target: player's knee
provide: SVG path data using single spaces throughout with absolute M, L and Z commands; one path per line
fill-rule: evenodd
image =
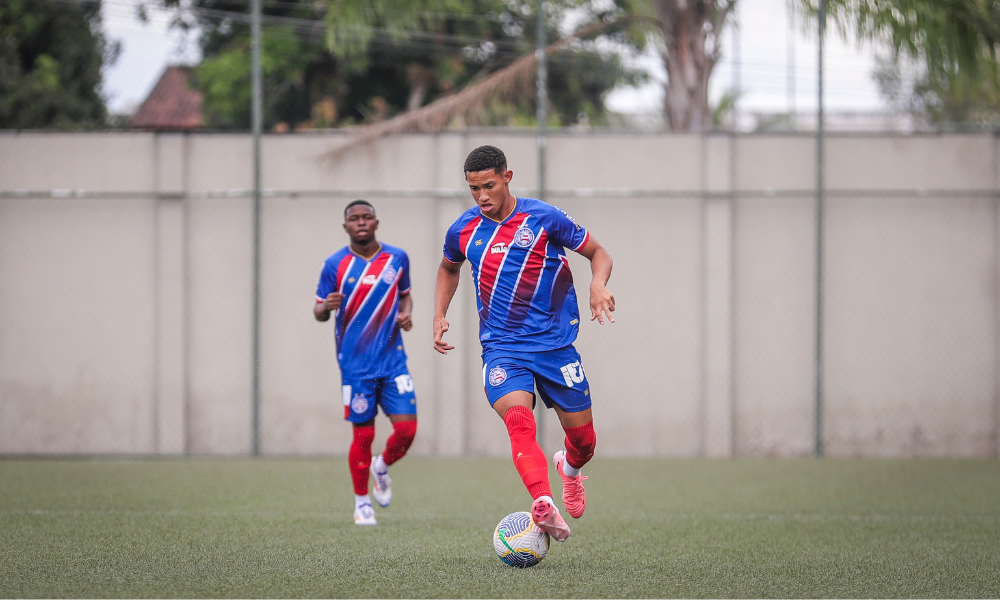
M 579 457 L 589 460 L 593 455 L 596 445 L 596 434 L 594 431 L 592 423 L 588 423 L 580 427 L 565 429 L 566 437 L 566 445 L 568 449 L 572 449 Z
M 417 420 L 408 420 L 406 421 L 400 421 L 393 424 L 394 429 L 394 433 L 398 436 L 400 445 L 405 448 L 409 448 L 415 438 L 417 427 Z
M 373 425 L 368 425 L 364 426 L 353 426 L 353 445 L 355 445 L 361 449 L 370 449 L 370 448 L 375 436 L 375 429 Z
M 505 414 L 503 418 L 508 430 L 509 436 L 513 439 L 516 437 L 529 436 L 534 438 L 536 431 L 536 426 L 533 414 L 531 410 L 525 407 L 519 406 L 513 406 Z

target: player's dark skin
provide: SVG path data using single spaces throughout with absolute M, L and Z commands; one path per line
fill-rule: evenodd
M 516 196 L 509 192 L 509 184 L 514 174 L 510 169 L 502 173 L 490 170 L 466 173 L 466 181 L 483 217 L 500 222 L 509 216 L 516 208 Z M 592 321 L 596 319 L 603 326 L 605 317 L 614 324 L 615 298 L 605 286 L 611 275 L 613 262 L 611 256 L 597 240 L 591 235 L 586 245 L 576 252 L 590 260 L 593 278 L 590 287 L 590 306 L 592 314 Z M 443 258 L 439 266 L 435 290 L 434 348 L 443 355 L 456 347 L 443 341 L 443 336 L 448 330 L 447 310 L 459 284 L 461 264 L 455 264 Z M 529 391 L 513 391 L 497 400 L 492 407 L 502 418 L 514 405 L 533 409 L 534 397 Z M 553 405 L 564 428 L 580 427 L 593 421 L 591 408 L 576 412 L 566 412 Z
M 350 239 L 350 250 L 365 260 L 370 260 L 382 249 L 375 236 L 379 222 L 372 207 L 360 204 L 350 207 L 346 212 L 343 227 Z M 345 295 L 339 291 L 328 294 L 324 302 L 316 302 L 314 306 L 314 316 L 317 321 L 324 322 L 329 320 L 332 312 L 339 309 Z M 412 328 L 412 299 L 410 293 L 400 296 L 398 303 L 397 325 L 406 332 Z M 417 419 L 416 415 L 388 415 L 392 423 Z M 359 423 L 355 426 L 368 426 L 374 424 L 374 419 L 363 423 Z

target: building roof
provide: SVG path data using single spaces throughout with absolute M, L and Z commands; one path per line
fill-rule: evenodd
M 201 128 L 203 122 L 202 113 L 203 93 L 188 86 L 191 68 L 179 66 L 169 66 L 164 72 L 155 86 L 132 119 L 132 127 L 139 129 L 166 130 L 188 130 Z

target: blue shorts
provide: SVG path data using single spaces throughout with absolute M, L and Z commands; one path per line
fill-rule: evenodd
M 533 394 L 536 388 L 546 406 L 550 408 L 555 404 L 566 412 L 579 412 L 591 407 L 589 383 L 581 363 L 581 356 L 571 344 L 561 349 L 539 352 L 520 352 L 505 350 L 484 350 L 483 355 L 483 374 L 485 391 L 491 406 L 500 398 L 513 391 L 525 391 Z
M 350 380 L 342 378 L 342 387 L 345 419 L 353 423 L 362 423 L 374 419 L 378 412 L 377 407 L 381 406 L 383 412 L 388 415 L 399 414 L 416 415 L 416 399 L 413 383 L 409 373 L 405 370 L 395 375 L 378 378 Z

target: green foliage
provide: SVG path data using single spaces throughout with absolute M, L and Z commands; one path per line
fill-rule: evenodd
M 916 93 L 921 96 L 932 120 L 960 116 L 954 110 L 963 105 L 972 106 L 997 95 L 1000 85 L 1000 0 L 827 0 L 828 14 L 836 26 L 844 33 L 852 33 L 860 39 L 881 44 L 888 43 L 893 52 L 893 61 L 920 62 L 926 75 L 924 83 Z M 802 0 L 808 12 L 815 14 L 820 0 Z
M 428 103 L 512 63 L 519 57 L 534 50 L 536 34 L 535 2 L 519 0 L 333 0 L 317 3 L 310 0 L 264 1 L 263 39 L 265 126 L 302 128 L 375 122 Z M 198 0 L 182 3 L 177 0 L 155 0 L 159 5 L 173 8 L 177 27 L 199 28 L 204 61 L 195 71 L 193 84 L 205 93 L 206 121 L 211 128 L 248 128 L 250 105 L 248 1 L 244 0 Z M 602 99 L 615 85 L 642 82 L 644 74 L 625 66 L 617 54 L 598 51 L 595 41 L 584 41 L 550 59 L 550 98 L 553 123 L 573 124 L 583 116 L 594 125 L 608 120 Z M 534 94 L 512 104 L 492 106 L 479 122 L 485 125 L 529 125 L 534 123 Z M 572 9 L 578 22 L 593 22 L 608 17 L 608 9 L 581 8 L 577 0 L 551 2 L 547 36 L 551 42 L 564 35 L 556 27 Z M 611 33 L 607 37 L 625 39 L 625 33 Z
M 210 127 L 226 128 L 231 127 L 247 129 L 251 124 L 251 52 L 249 35 L 240 35 L 227 44 L 224 50 L 212 57 L 207 58 L 194 70 L 192 83 L 204 92 L 204 113 L 206 124 Z M 261 53 L 261 68 L 266 88 L 276 92 L 265 96 L 265 127 L 271 127 L 280 116 L 280 101 L 288 101 L 288 96 L 302 95 L 309 56 L 292 29 L 285 27 L 274 27 L 262 32 Z
M 874 76 L 881 94 L 893 108 L 912 114 L 918 120 L 941 127 L 951 125 L 1000 124 L 1000 90 L 986 78 L 970 76 L 963 71 L 954 74 L 944 73 L 933 74 L 919 67 L 906 70 L 916 71 L 916 76 L 906 73 L 899 60 L 880 59 Z
M 995 76 L 1000 47 L 1000 0 L 827 0 L 828 15 L 841 30 L 854 32 L 861 39 L 890 43 L 895 53 L 926 61 L 930 70 L 956 72 L 960 69 L 976 76 Z M 815 12 L 818 7 L 818 0 L 803 0 L 810 11 Z
M 2 0 L 0 4 L 0 129 L 88 129 L 105 127 L 107 123 L 107 110 L 101 94 L 101 68 L 113 62 L 117 55 L 118 46 L 107 41 L 100 30 L 100 0 L 85 0 L 69 3 L 52 0 Z

